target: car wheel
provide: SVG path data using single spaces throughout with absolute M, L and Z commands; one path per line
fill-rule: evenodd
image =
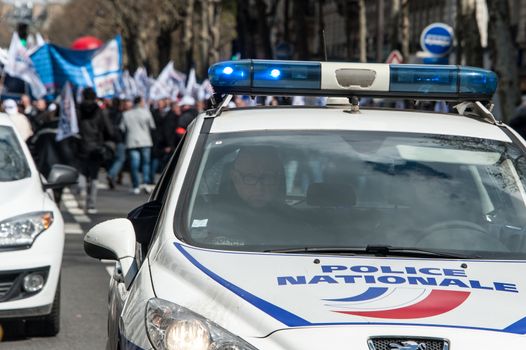
M 50 314 L 38 319 L 30 320 L 26 321 L 26 332 L 29 336 L 33 336 L 50 337 L 55 336 L 59 333 L 60 327 L 60 278 L 59 280 L 52 307 Z

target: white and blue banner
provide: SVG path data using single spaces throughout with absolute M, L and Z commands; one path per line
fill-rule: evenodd
M 122 48 L 121 37 L 117 36 L 101 47 L 93 50 L 74 50 L 47 43 L 42 46 L 31 55 L 32 60 L 35 68 L 46 88 L 48 96 L 54 97 L 59 93 L 66 82 L 69 81 L 73 85 L 77 87 L 93 87 L 99 97 L 110 97 L 115 94 L 114 83 L 120 79 L 122 75 Z
M 70 83 L 67 81 L 62 90 L 60 98 L 60 107 L 59 124 L 57 133 L 56 137 L 56 141 L 60 142 L 62 140 L 70 136 L 78 134 L 79 132 L 78 122 L 72 88 Z

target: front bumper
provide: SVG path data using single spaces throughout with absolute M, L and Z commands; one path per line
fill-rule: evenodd
M 45 316 L 50 314 L 52 309 L 52 304 L 42 306 L 29 308 L 24 308 L 9 310 L 0 310 L 0 319 L 24 318 L 34 317 Z
M 64 246 L 64 226 L 60 213 L 55 215 L 55 220 L 50 228 L 38 236 L 32 246 L 27 249 L 18 250 L 0 251 L 0 306 L 0 319 L 11 318 L 24 318 L 49 314 L 53 303 L 59 280 Z M 24 276 L 35 271 L 46 271 L 44 288 L 35 293 L 24 292 L 21 284 Z

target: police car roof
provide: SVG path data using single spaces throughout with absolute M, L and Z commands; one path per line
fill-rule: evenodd
M 267 107 L 245 108 L 226 110 L 214 120 L 210 132 L 219 133 L 264 130 L 345 130 L 399 132 L 450 135 L 490 139 L 507 142 L 511 142 L 510 138 L 497 126 L 472 118 L 454 114 L 448 114 L 410 110 L 370 109 L 361 109 L 359 113 L 349 113 L 350 106 L 342 108 L 308 107 Z

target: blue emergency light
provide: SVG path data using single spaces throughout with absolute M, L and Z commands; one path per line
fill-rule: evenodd
M 335 62 L 286 61 L 274 60 L 239 60 L 219 62 L 209 68 L 209 79 L 217 94 L 276 95 L 286 96 L 297 95 L 332 96 L 373 96 L 393 98 L 463 101 L 490 100 L 497 88 L 497 77 L 494 72 L 478 68 L 448 65 L 435 65 L 401 64 L 397 65 Z

